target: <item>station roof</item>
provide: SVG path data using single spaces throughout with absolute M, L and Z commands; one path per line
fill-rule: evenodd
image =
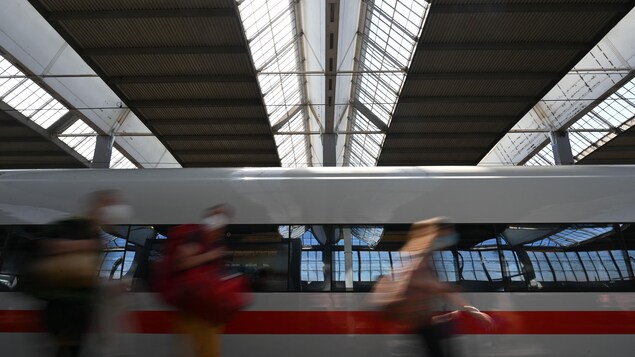
M 538 130 L 517 127 L 547 106 L 552 114 L 573 102 L 575 107 L 551 122 L 540 122 L 553 130 L 569 130 L 573 146 L 575 140 L 592 141 L 579 149 L 575 160 L 581 164 L 635 163 L 631 128 L 635 106 L 630 86 L 635 50 L 612 38 L 606 40 L 618 23 L 630 22 L 635 0 L 583 0 L 551 1 L 486 0 L 472 1 L 446 0 L 289 1 L 225 0 L 203 1 L 129 1 L 31 0 L 33 20 L 50 27 L 50 36 L 60 36 L 71 48 L 60 47 L 57 56 L 71 50 L 88 65 L 85 71 L 63 68 L 53 58 L 46 72 L 23 63 L 38 50 L 23 56 L 11 50 L 7 39 L 0 38 L 0 47 L 5 54 L 0 63 L 9 63 L 21 72 L 0 69 L 0 85 L 7 90 L 1 94 L 3 136 L 7 137 L 0 148 L 1 167 L 89 167 L 96 135 L 114 135 L 119 167 L 154 167 L 159 163 L 180 167 L 442 165 L 515 164 L 548 164 L 548 135 Z M 578 75 L 581 79 L 566 89 L 588 56 L 608 53 L 605 42 L 609 40 L 622 62 L 611 67 L 599 60 L 596 75 L 613 84 L 589 85 L 591 76 Z M 72 90 L 72 77 L 88 77 L 112 92 L 112 99 L 83 105 L 75 99 L 90 91 L 83 83 Z M 588 112 L 598 118 L 603 103 L 621 103 L 622 119 L 589 129 L 590 121 L 579 122 Z M 23 114 L 7 96 L 20 85 L 32 85 L 31 92 L 43 91 L 52 99 L 45 101 L 25 100 Z M 549 100 L 553 90 L 579 92 L 578 83 L 586 83 L 588 98 Z M 43 141 L 22 152 L 10 143 L 28 137 Z M 42 126 L 34 116 L 39 112 L 60 114 Z M 134 128 L 121 129 L 121 122 L 140 121 Z M 29 131 L 11 134 L 4 129 L 18 127 Z M 622 43 L 632 43 L 625 31 L 621 31 Z M 523 149 L 517 136 L 529 144 Z M 10 155 L 19 151 L 23 160 Z M 127 109 L 131 114 L 114 114 Z M 335 141 L 326 140 L 333 133 Z

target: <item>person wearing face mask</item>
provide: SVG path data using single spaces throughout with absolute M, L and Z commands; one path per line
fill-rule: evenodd
M 39 253 L 28 270 L 27 279 L 36 292 L 34 295 L 46 301 L 46 306 L 43 312 L 43 322 L 55 342 L 56 357 L 75 357 L 80 355 L 84 336 L 95 314 L 95 307 L 98 295 L 98 281 L 97 274 L 99 259 L 103 246 L 99 233 L 109 225 L 120 223 L 130 217 L 132 211 L 130 207 L 124 204 L 118 191 L 108 190 L 91 193 L 85 199 L 85 207 L 81 216 L 58 221 L 48 226 L 41 234 L 42 238 L 35 249 Z
M 410 255 L 411 259 L 409 263 L 402 268 L 394 271 L 394 280 L 384 276 L 376 283 L 372 300 L 374 304 L 380 307 L 384 313 L 384 317 L 420 337 L 424 356 L 445 357 L 452 355 L 451 346 L 442 342 L 451 337 L 453 320 L 458 316 L 458 311 L 438 315 L 438 308 L 442 305 L 450 305 L 455 306 L 477 318 L 487 327 L 493 326 L 491 318 L 474 307 L 468 305 L 458 294 L 458 289 L 449 284 L 439 281 L 435 272 L 432 257 L 433 251 L 448 249 L 457 244 L 459 240 L 459 236 L 447 219 L 443 217 L 439 217 L 414 223 L 409 232 L 407 241 L 400 251 L 404 255 Z
M 224 258 L 226 254 L 223 238 L 232 214 L 231 206 L 221 204 L 204 210 L 199 223 L 179 226 L 169 231 L 163 259 L 157 270 L 155 288 L 167 303 L 179 309 L 175 321 L 175 326 L 189 341 L 196 356 L 203 357 L 212 357 L 219 356 L 220 351 L 219 334 L 225 321 L 247 303 L 242 291 L 247 289 L 242 280 L 230 279 L 226 276 Z

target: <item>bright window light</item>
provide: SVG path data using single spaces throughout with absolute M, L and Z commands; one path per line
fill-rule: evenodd
M 627 83 L 584 115 L 569 127 L 569 138 L 574 162 L 578 162 L 617 136 L 616 132 L 624 131 L 635 125 L 635 78 Z M 555 165 L 550 145 L 547 145 L 544 149 L 529 159 L 524 165 Z
M 113 147 L 111 156 L 110 165 L 110 169 L 135 169 L 138 167 L 133 163 L 118 150 Z
M 60 139 L 70 147 L 88 160 L 92 160 L 94 155 L 97 133 L 82 120 L 78 120 L 73 124 L 60 135 Z
M 254 0 L 247 0 L 240 4 L 239 9 L 246 35 L 248 40 L 258 79 L 271 125 L 285 123 L 277 132 L 303 132 L 307 131 L 306 119 L 308 118 L 305 105 L 298 111 L 293 110 L 299 105 L 306 104 L 302 87 L 303 77 L 298 75 L 301 70 L 299 60 L 298 38 L 296 35 L 295 6 L 293 1 L 285 0 L 266 1 Z M 309 144 L 305 135 L 274 135 L 282 167 L 295 167 L 310 166 Z
M 30 79 L 26 78 L 25 74 L 0 55 L 0 100 L 1 100 L 40 126 L 46 129 L 68 112 L 67 108 L 54 98 L 35 82 Z
M 376 0 L 367 2 L 366 18 L 363 30 L 359 64 L 360 73 L 357 78 L 353 102 L 365 107 L 385 124 L 389 124 L 397 102 L 409 66 L 430 5 L 424 0 Z M 346 166 L 375 166 L 385 137 L 383 134 L 351 134 L 347 142 L 348 154 Z M 352 124 L 352 131 L 378 131 L 377 127 L 361 114 L 357 109 L 353 107 L 351 116 Z
M 530 159 L 524 164 L 527 166 L 546 166 L 555 165 L 555 163 L 552 148 L 550 144 L 548 144 Z

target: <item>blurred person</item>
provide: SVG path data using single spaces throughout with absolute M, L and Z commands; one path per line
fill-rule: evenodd
M 233 278 L 224 273 L 225 265 L 224 258 L 227 253 L 222 239 L 233 214 L 231 207 L 225 203 L 204 210 L 199 224 L 189 224 L 176 227 L 169 232 L 163 260 L 160 264 L 156 278 L 161 280 L 154 284 L 166 301 L 179 309 L 176 318 L 176 327 L 178 331 L 188 337 L 196 355 L 200 357 L 215 357 L 220 355 L 220 343 L 219 335 L 225 322 L 235 313 L 247 304 L 246 285 L 244 278 Z
M 431 253 L 436 250 L 446 249 L 458 243 L 458 234 L 446 218 L 440 217 L 414 223 L 409 231 L 407 242 L 399 252 L 409 253 L 411 257 L 410 263 L 401 268 L 394 271 L 392 279 L 387 276 L 381 277 L 375 285 L 372 301 L 383 309 L 385 318 L 397 323 L 400 327 L 417 335 L 422 343 L 425 356 L 442 357 L 452 356 L 452 352 L 449 345 L 444 346 L 443 341 L 452 336 L 454 322 L 459 314 L 459 310 L 443 314 L 438 314 L 438 306 L 443 305 L 453 305 L 477 318 L 488 327 L 492 326 L 492 319 L 472 306 L 468 306 L 464 300 L 458 295 L 458 289 L 450 284 L 439 281 L 435 272 Z
M 131 207 L 124 203 L 118 191 L 112 190 L 93 192 L 86 196 L 81 216 L 54 222 L 42 232 L 42 239 L 38 241 L 36 249 L 37 255 L 28 269 L 27 278 L 31 280 L 27 285 L 33 294 L 47 302 L 43 312 L 43 323 L 56 342 L 56 357 L 75 357 L 81 355 L 82 343 L 96 313 L 95 309 L 98 295 L 98 274 L 99 258 L 103 249 L 100 233 L 103 228 L 129 218 L 132 213 Z

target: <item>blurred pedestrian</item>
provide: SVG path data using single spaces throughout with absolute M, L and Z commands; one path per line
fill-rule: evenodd
M 43 323 L 56 342 L 56 357 L 76 357 L 80 355 L 85 336 L 96 313 L 95 308 L 98 295 L 98 267 L 103 246 L 100 236 L 103 227 L 117 223 L 129 218 L 132 213 L 131 207 L 124 203 L 118 191 L 108 190 L 91 193 L 85 199 L 83 211 L 80 216 L 59 221 L 48 226 L 42 233 L 42 238 L 37 245 L 37 255 L 28 267 L 27 279 L 32 280 L 27 284 L 34 295 L 45 300 L 46 304 L 43 313 Z
M 458 310 L 443 314 L 439 314 L 439 308 L 443 305 L 452 305 L 471 314 L 487 325 L 491 325 L 492 321 L 489 316 L 468 305 L 458 294 L 458 289 L 450 284 L 439 281 L 435 272 L 432 257 L 432 251 L 450 248 L 458 243 L 459 236 L 447 219 L 443 218 L 435 218 L 430 220 L 420 221 L 413 224 L 408 234 L 408 240 L 399 252 L 409 254 L 411 258 L 410 262 L 403 267 L 395 270 L 392 277 L 384 276 L 376 283 L 372 299 L 374 303 L 382 308 L 385 317 L 419 336 L 422 343 L 425 356 L 442 357 L 452 356 L 450 346 L 444 345 L 443 341 L 452 336 L 453 325 L 458 315 Z
M 224 323 L 247 304 L 246 288 L 247 284 L 243 277 L 233 278 L 227 275 L 223 258 L 226 254 L 223 238 L 232 216 L 231 206 L 222 204 L 204 210 L 200 224 L 190 224 L 177 227 L 169 232 L 163 260 L 160 264 L 155 278 L 161 280 L 154 284 L 167 302 L 179 309 L 176 318 L 177 330 L 187 336 L 197 356 L 202 357 L 215 357 L 220 355 L 219 334 Z

